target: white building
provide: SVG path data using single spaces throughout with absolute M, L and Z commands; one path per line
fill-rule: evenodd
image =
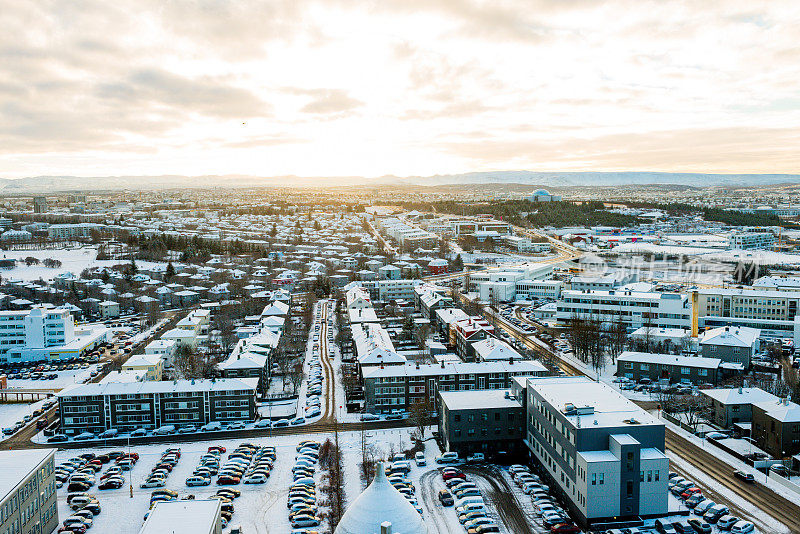
M 157 502 L 148 514 L 147 519 L 138 534 L 222 534 L 221 516 L 222 501 L 218 499 L 199 499 L 189 500 L 182 499 L 169 501 Z
M 516 293 L 517 299 L 521 299 L 525 300 L 546 298 L 547 299 L 559 299 L 565 282 L 557 280 L 520 280 L 516 282 Z
M 556 320 L 567 324 L 573 317 L 592 318 L 607 322 L 621 321 L 630 329 L 634 330 L 644 326 L 656 328 L 690 328 L 692 309 L 690 300 L 687 295 L 681 294 L 650 291 L 645 292 L 620 289 L 618 290 L 564 290 L 557 304 Z
M 775 243 L 775 237 L 773 233 L 765 231 L 763 232 L 737 232 L 730 235 L 729 240 L 729 248 L 736 249 L 765 249 L 772 248 Z
M 18 311 L 0 311 L 0 362 L 19 362 L 66 359 L 78 357 L 107 341 L 109 330 L 103 325 L 93 325 L 76 328 L 70 312 L 65 309 L 50 309 L 42 307 L 37 307 L 30 310 Z

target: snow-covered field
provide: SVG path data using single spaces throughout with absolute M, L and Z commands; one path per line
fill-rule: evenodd
M 86 268 L 99 267 L 108 267 L 127 262 L 127 260 L 97 260 L 97 248 L 90 245 L 71 249 L 19 250 L 4 251 L 0 254 L 0 258 L 13 258 L 19 261 L 14 269 L 3 271 L 3 277 L 28 281 L 41 279 L 48 280 L 61 273 L 69 272 L 78 275 Z M 56 259 L 62 262 L 61 266 L 54 269 L 45 267 L 41 264 L 28 266 L 19 260 L 23 260 L 28 257 L 33 257 L 41 261 L 48 258 Z M 154 265 L 152 262 L 137 261 L 138 267 L 148 267 Z

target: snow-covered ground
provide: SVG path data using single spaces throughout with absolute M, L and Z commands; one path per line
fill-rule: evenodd
M 18 260 L 15 269 L 3 271 L 3 277 L 28 281 L 41 279 L 48 280 L 62 273 L 68 272 L 78 275 L 86 268 L 99 267 L 107 267 L 129 262 L 125 260 L 97 260 L 97 248 L 92 246 L 83 246 L 70 249 L 16 250 L 0 252 L 0 258 L 13 258 Z M 60 267 L 53 269 L 45 267 L 41 264 L 28 266 L 19 260 L 23 260 L 28 257 L 33 257 L 41 261 L 48 258 L 56 259 L 63 263 Z M 150 267 L 156 264 L 152 262 L 137 261 L 137 267 Z
M 6 403 L 0 404 L 0 429 L 13 426 L 17 421 L 21 421 L 26 415 L 32 415 L 32 412 L 40 407 L 45 402 L 45 398 L 41 400 L 33 403 Z M 0 434 L 0 439 L 4 439 L 10 436 Z

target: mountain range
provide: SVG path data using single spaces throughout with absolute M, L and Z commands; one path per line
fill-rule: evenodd
M 195 176 L 168 175 L 152 176 L 107 176 L 87 177 L 65 176 L 39 176 L 16 179 L 0 179 L 0 191 L 6 194 L 43 193 L 63 191 L 79 191 L 165 189 L 195 188 L 199 189 L 257 187 L 291 187 L 394 186 L 424 186 L 498 184 L 514 184 L 559 187 L 663 184 L 693 186 L 762 186 L 800 183 L 800 174 L 722 174 L 643 172 L 561 172 L 497 171 L 444 175 L 400 177 L 390 175 L 376 178 L 354 177 L 309 177 L 289 176 L 265 177 L 242 175 L 217 175 Z

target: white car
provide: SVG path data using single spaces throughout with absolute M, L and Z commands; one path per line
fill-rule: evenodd
M 186 479 L 186 485 L 190 487 L 197 486 L 206 486 L 210 484 L 210 478 L 205 477 L 201 476 L 193 476 Z

